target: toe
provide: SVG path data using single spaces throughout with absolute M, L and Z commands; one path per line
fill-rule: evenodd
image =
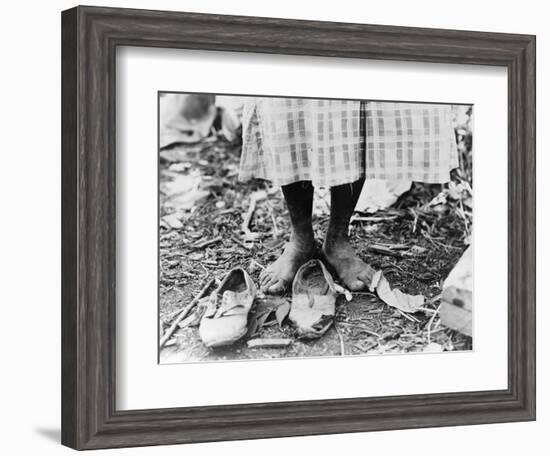
M 278 281 L 277 277 L 271 275 L 267 277 L 266 278 L 261 284 L 261 288 L 264 293 L 267 292 L 270 287 L 278 282 Z
M 358 279 L 363 282 L 363 283 L 368 284 L 372 281 L 373 274 L 369 269 L 365 268 L 365 270 L 361 271 L 358 275 Z
M 359 280 L 353 280 L 348 284 L 348 288 L 352 291 L 357 291 L 361 290 L 365 288 L 365 284 L 363 281 Z
M 273 274 L 269 271 L 265 270 L 267 271 L 262 272 L 262 273 L 259 278 L 260 279 L 260 283 L 262 286 L 266 284 L 268 282 L 272 280 L 273 280 Z
M 283 280 L 279 280 L 275 282 L 275 284 L 268 286 L 266 291 L 270 294 L 275 294 L 273 295 L 281 294 L 284 292 L 285 288 L 285 283 Z

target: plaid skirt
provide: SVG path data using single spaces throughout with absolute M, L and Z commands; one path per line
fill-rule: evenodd
M 239 178 L 243 181 L 253 178 L 267 179 L 280 186 L 300 181 L 311 181 L 316 187 L 329 187 L 353 182 L 362 177 L 371 179 L 419 181 L 429 183 L 444 183 L 449 181 L 449 171 L 458 166 L 458 156 L 450 105 L 400 103 L 388 102 L 257 97 L 246 100 L 243 112 L 243 148 L 240 166 Z

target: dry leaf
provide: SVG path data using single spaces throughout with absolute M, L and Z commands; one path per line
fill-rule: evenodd
M 369 179 L 365 183 L 355 209 L 356 211 L 363 212 L 373 213 L 381 209 L 385 209 L 395 202 L 399 196 L 410 189 L 411 185 L 411 181 L 404 181 L 400 180 L 392 181 L 385 180 Z
M 175 229 L 179 229 L 183 228 L 183 224 L 177 216 L 176 214 L 169 214 L 171 215 L 164 216 L 162 219 L 169 227 Z
M 377 271 L 374 276 L 370 286 L 371 291 L 375 290 L 380 299 L 390 306 L 398 309 L 404 312 L 411 313 L 417 312 L 424 305 L 424 296 L 420 295 L 409 295 L 402 292 L 396 288 L 392 289 L 389 283 L 380 271 Z
M 258 327 L 258 320 L 255 318 L 250 318 L 248 325 L 248 328 L 247 337 L 251 337 L 257 333 Z
M 287 316 L 290 310 L 290 304 L 287 300 L 280 305 L 276 308 L 275 315 L 280 328 L 281 327 L 284 320 Z
M 273 309 L 269 309 L 261 313 L 256 316 L 256 330 L 253 334 L 257 333 L 257 332 L 261 331 L 261 330 L 270 316 L 273 312 Z

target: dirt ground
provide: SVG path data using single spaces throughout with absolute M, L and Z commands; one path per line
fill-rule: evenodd
M 281 298 L 259 297 L 249 317 L 249 326 L 253 327 L 246 338 L 232 347 L 212 350 L 205 347 L 200 340 L 196 323 L 187 318 L 159 354 L 161 363 L 290 357 L 334 356 L 431 351 L 434 346 L 440 351 L 471 350 L 472 339 L 442 326 L 437 315 L 442 283 L 469 243 L 471 228 L 471 210 L 462 198 L 433 201 L 445 189 L 440 185 L 413 184 L 411 190 L 400 197 L 391 207 L 372 214 L 358 214 L 350 229 L 351 240 L 361 257 L 377 270 L 382 270 L 391 284 L 410 294 L 420 293 L 426 297 L 426 303 L 420 312 L 407 314 L 386 305 L 370 292 L 353 293 L 353 299 L 347 302 L 343 295 L 338 297 L 335 323 L 321 339 L 314 341 L 303 341 L 293 338 L 293 329 L 287 320 L 280 326 L 273 313 L 266 311 L 282 303 Z M 288 237 L 289 223 L 281 193 L 262 180 L 244 184 L 237 181 L 240 146 L 219 139 L 188 146 L 179 146 L 161 152 L 160 175 L 160 290 L 159 311 L 161 334 L 169 328 L 180 310 L 192 301 L 210 278 L 222 279 L 233 267 L 245 267 L 256 282 L 262 269 L 276 259 Z M 167 218 L 174 210 L 168 205 L 165 185 L 190 174 L 197 179 L 196 198 L 186 211 L 176 213 L 183 226 L 166 223 Z M 267 197 L 257 204 L 250 225 L 250 230 L 258 235 L 253 241 L 242 234 L 241 225 L 250 204 L 250 195 L 257 191 L 266 191 Z M 259 337 L 283 337 L 292 339 L 291 346 L 284 348 L 248 348 L 245 340 Z M 316 238 L 321 242 L 328 222 L 328 215 L 316 212 L 314 220 Z

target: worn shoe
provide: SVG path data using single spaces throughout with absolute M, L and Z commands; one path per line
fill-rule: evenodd
M 215 291 L 211 295 L 200 323 L 199 334 L 204 344 L 209 347 L 215 347 L 229 345 L 241 339 L 247 332 L 247 325 L 248 315 L 256 295 L 256 287 L 245 269 L 237 268 L 230 271 Z
M 334 321 L 336 294 L 334 281 L 324 265 L 319 259 L 309 261 L 300 267 L 295 276 L 292 289 L 293 294 L 289 318 L 296 328 L 298 337 L 308 339 L 320 338 L 329 328 Z

